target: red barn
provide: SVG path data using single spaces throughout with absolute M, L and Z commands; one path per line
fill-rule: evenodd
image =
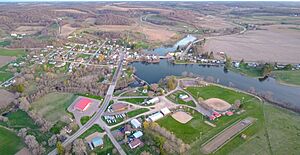
M 90 99 L 86 98 L 82 98 L 78 101 L 76 102 L 78 103 L 76 103 L 74 108 L 77 110 L 81 111 L 85 111 L 89 106 L 92 102 Z

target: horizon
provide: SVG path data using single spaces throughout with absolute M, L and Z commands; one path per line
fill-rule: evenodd
M 300 0 L 187 0 L 189 1 L 181 0 L 128 0 L 126 1 L 122 0 L 0 0 L 0 4 L 2 2 L 300 2 Z

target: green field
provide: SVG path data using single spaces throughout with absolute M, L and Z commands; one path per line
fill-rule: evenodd
M 130 118 L 138 115 L 142 113 L 144 113 L 150 110 L 146 108 L 142 108 L 140 109 L 134 110 L 127 113 L 127 116 Z
M 99 133 L 103 132 L 105 131 L 99 126 L 100 125 L 95 124 L 93 126 L 86 131 L 81 135 L 80 134 L 79 138 L 83 139 L 91 134 L 95 132 L 101 132 Z
M 60 132 L 63 128 L 64 127 L 68 125 L 68 124 L 62 121 L 57 121 L 52 127 L 50 130 L 50 132 L 54 133 L 55 134 L 59 134 Z
M 239 68 L 231 67 L 230 70 L 234 72 L 240 73 L 244 75 L 246 75 L 252 77 L 262 77 L 262 69 L 260 68 L 254 67 L 250 67 L 246 64 L 240 64 Z
M 167 96 L 167 99 L 171 100 L 173 102 L 179 104 L 186 105 L 194 107 L 196 107 L 195 103 L 191 100 L 191 101 L 186 102 L 183 100 L 179 98 L 180 94 L 187 95 L 189 95 L 182 91 L 176 91 L 176 92 Z
M 50 93 L 44 96 L 37 101 L 31 104 L 31 106 L 32 110 L 36 112 L 42 116 L 47 120 L 53 123 L 54 123 L 59 120 L 61 120 L 62 117 L 67 116 L 68 116 L 68 114 L 66 110 L 69 105 L 75 100 L 76 96 L 72 94 L 68 93 L 60 93 L 54 92 L 56 93 Z
M 26 52 L 22 49 L 10 49 L 0 48 L 0 56 L 13 56 L 20 57 L 26 55 Z
M 138 105 L 143 103 L 143 102 L 148 100 L 148 98 L 127 98 L 125 99 L 120 99 L 120 101 L 124 101 L 135 104 L 139 104 Z
M 4 47 L 7 46 L 8 46 L 12 43 L 9 41 L 0 41 L 0 46 Z
M 187 90 L 195 99 L 198 99 L 200 97 L 205 100 L 211 98 L 219 98 L 224 100 L 231 104 L 233 104 L 236 100 L 240 100 L 241 102 L 246 101 L 253 98 L 253 97 L 243 93 L 240 93 L 236 91 L 228 89 L 224 89 L 224 88 L 218 86 L 210 85 L 211 86 L 201 87 L 188 87 Z
M 88 116 L 85 116 L 81 117 L 80 121 L 82 125 L 86 124 L 90 119 L 92 117 Z
M 186 124 L 182 124 L 173 119 L 171 116 L 165 117 L 157 122 L 163 127 L 174 133 L 177 137 L 181 139 L 186 143 L 190 144 L 192 148 L 190 154 L 199 154 L 199 148 L 202 144 L 227 127 L 240 120 L 250 116 L 256 118 L 257 120 L 254 125 L 250 126 L 248 129 L 243 132 L 249 137 L 256 135 L 259 131 L 263 129 L 264 120 L 263 109 L 263 104 L 257 99 L 249 95 L 231 90 L 223 88 L 216 86 L 209 86 L 205 87 L 190 87 L 186 89 L 196 98 L 200 97 L 204 99 L 213 98 L 220 98 L 230 103 L 234 103 L 235 100 L 242 100 L 242 108 L 245 112 L 231 116 L 223 116 L 217 120 L 211 122 L 217 126 L 214 128 L 204 123 L 204 120 L 208 120 L 199 113 L 192 114 L 193 118 L 191 121 Z M 237 146 L 241 145 L 246 141 L 239 138 L 236 141 L 235 139 L 227 144 L 220 150 L 221 154 L 227 154 L 235 148 L 230 146 L 234 145 Z
M 24 143 L 23 145 L 21 138 L 19 137 L 13 132 L 2 127 L 0 127 L 0 154 L 7 155 L 11 155 L 16 153 L 24 147 Z
M 2 125 L 12 129 L 18 130 L 22 128 L 28 128 L 28 132 L 27 133 L 35 136 L 38 142 L 46 141 L 50 138 L 52 134 L 50 132 L 44 133 L 42 133 L 39 129 L 39 128 L 34 122 L 28 115 L 26 112 L 19 110 L 15 112 L 10 112 L 7 116 L 9 120 L 8 122 L 0 122 L 0 125 Z
M 276 77 L 274 78 L 280 82 L 288 84 L 296 85 L 300 85 L 300 70 L 296 70 L 294 71 L 273 71 L 272 74 Z

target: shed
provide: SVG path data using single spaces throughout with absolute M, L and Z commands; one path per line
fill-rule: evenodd
M 155 121 L 161 118 L 163 118 L 164 115 L 160 112 L 158 112 L 154 114 L 149 116 L 149 119 L 154 122 Z
M 137 131 L 132 135 L 136 138 L 139 138 L 144 135 L 143 134 L 141 131 Z
M 96 147 L 101 146 L 105 143 L 103 143 L 103 139 L 100 137 L 96 137 L 92 139 L 92 143 L 93 147 Z
M 134 128 L 138 128 L 141 127 L 141 123 L 136 119 L 132 119 L 130 122 L 131 124 Z
M 161 109 L 161 113 L 164 115 L 166 115 L 172 112 L 166 107 Z

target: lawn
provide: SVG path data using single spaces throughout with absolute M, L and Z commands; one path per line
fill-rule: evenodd
M 296 85 L 300 85 L 300 70 L 296 70 L 294 71 L 273 71 L 272 74 L 276 77 L 274 78 L 280 82 L 288 84 Z
M 10 49 L 0 48 L 0 55 L 3 56 L 13 56 L 20 57 L 26 55 L 26 51 L 25 53 L 24 49 Z
M 100 125 L 94 124 L 92 127 L 87 130 L 81 135 L 80 134 L 79 138 L 83 139 L 91 134 L 95 132 L 100 132 L 100 133 L 105 131 L 99 126 Z
M 233 103 L 235 100 L 244 98 L 242 104 L 242 108 L 245 112 L 231 116 L 223 116 L 217 120 L 211 122 L 217 126 L 214 128 L 204 123 L 207 118 L 203 118 L 200 113 L 196 113 L 192 114 L 193 118 L 191 121 L 186 124 L 182 124 L 173 119 L 171 116 L 165 117 L 157 122 L 163 127 L 174 133 L 177 137 L 181 139 L 186 143 L 190 144 L 192 148 L 189 153 L 194 154 L 199 154 L 199 146 L 200 146 L 215 135 L 234 123 L 249 116 L 258 119 L 255 123 L 243 132 L 245 134 L 249 137 L 252 137 L 262 130 L 264 125 L 263 104 L 257 99 L 249 95 L 220 87 L 211 85 L 206 87 L 190 87 L 186 89 L 194 96 L 197 97 L 197 96 L 206 99 L 215 97 L 216 98 L 220 98 L 225 100 L 228 102 Z M 238 136 L 228 143 L 220 150 L 216 153 L 227 154 L 233 150 L 236 147 L 246 142 Z
M 205 100 L 211 98 L 219 98 L 224 100 L 231 104 L 232 104 L 237 100 L 239 100 L 243 102 L 253 98 L 253 97 L 243 93 L 240 93 L 236 91 L 228 89 L 225 89 L 221 87 L 213 85 L 208 85 L 210 86 L 202 87 L 188 87 L 187 90 L 195 99 L 198 99 L 200 97 Z
M 2 127 L 0 127 L 0 154 L 5 155 L 15 154 L 16 153 L 24 147 L 24 143 L 23 145 L 21 138 L 19 137 L 13 132 Z
M 112 143 L 107 135 L 106 134 L 103 138 L 104 145 L 103 148 L 99 148 L 101 147 L 96 148 L 90 152 L 100 155 L 111 154 L 113 154 L 112 151 L 114 148 L 113 144 Z
M 174 93 L 167 96 L 167 100 L 168 99 L 173 102 L 177 104 L 187 105 L 189 106 L 196 107 L 195 103 L 191 100 L 191 101 L 186 102 L 183 100 L 179 98 L 180 94 L 187 95 L 189 95 L 182 91 L 178 91 L 174 92 Z
M 50 132 L 54 133 L 55 134 L 59 134 L 60 132 L 63 128 L 64 127 L 68 125 L 68 124 L 62 121 L 57 121 L 59 122 L 56 122 L 50 130 Z
M 11 112 L 5 117 L 8 117 L 9 121 L 4 123 L 5 122 L 0 122 L 0 125 L 2 125 L 12 129 L 18 130 L 22 128 L 28 128 L 28 132 L 27 133 L 35 136 L 36 137 L 38 142 L 46 141 L 50 138 L 52 134 L 50 132 L 44 133 L 43 134 L 40 130 L 39 132 L 39 128 L 34 122 L 28 115 L 26 112 L 19 110 L 15 111 L 17 112 Z
M 138 115 L 146 112 L 150 110 L 146 108 L 142 108 L 140 109 L 134 110 L 127 113 L 127 116 L 130 118 Z
M 262 77 L 262 69 L 259 67 L 251 67 L 246 64 L 240 64 L 239 68 L 233 67 L 230 68 L 231 71 L 243 74 L 244 75 L 246 75 L 252 77 Z
M 81 117 L 80 121 L 82 125 L 86 124 L 90 119 L 92 117 L 88 116 L 85 116 Z
M 137 104 L 139 105 L 143 103 L 143 102 L 148 100 L 148 98 L 127 98 L 125 99 L 120 99 L 121 101 L 125 101 L 130 103 Z
M 57 122 L 59 120 L 65 116 L 69 116 L 69 115 L 66 110 L 69 105 L 75 100 L 76 96 L 72 94 L 68 93 L 63 93 L 53 92 L 55 93 L 50 93 L 44 96 L 37 101 L 31 104 L 31 106 L 32 110 L 36 112 L 42 116 L 47 120 L 53 123 Z
M 86 97 L 95 99 L 99 100 L 104 99 L 102 98 L 104 97 L 90 94 L 75 94 L 77 95 Z

